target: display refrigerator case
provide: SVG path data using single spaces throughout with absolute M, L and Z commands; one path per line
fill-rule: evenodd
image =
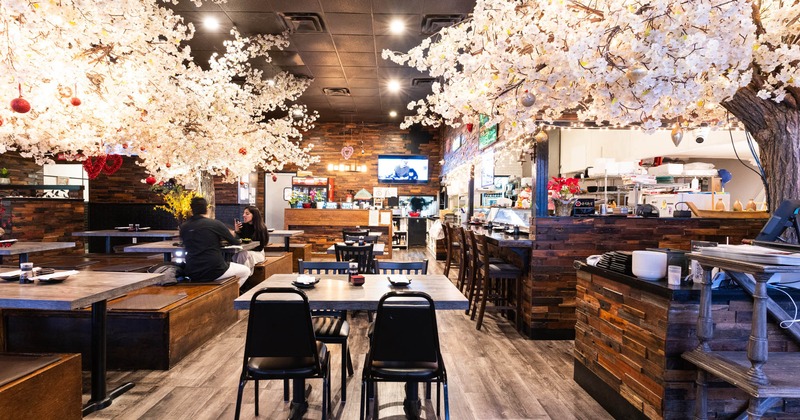
M 307 195 L 305 196 L 310 196 L 311 191 L 314 191 L 317 196 L 325 197 L 325 201 L 332 202 L 334 201 L 334 178 L 330 177 L 314 177 L 309 176 L 305 177 L 292 177 L 292 190 Z

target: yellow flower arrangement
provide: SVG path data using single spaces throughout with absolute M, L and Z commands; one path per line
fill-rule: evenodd
M 155 210 L 163 210 L 173 215 L 178 220 L 179 224 L 191 217 L 192 213 L 190 205 L 192 198 L 199 196 L 195 191 L 185 189 L 180 185 L 169 182 L 162 185 L 153 186 L 155 187 L 150 189 L 159 193 L 162 197 L 164 204 L 155 206 Z

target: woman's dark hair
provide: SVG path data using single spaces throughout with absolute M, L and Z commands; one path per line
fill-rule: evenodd
M 266 225 L 259 209 L 255 206 L 248 206 L 244 209 L 249 211 L 252 215 L 252 222 L 254 230 L 253 239 L 255 241 L 259 241 L 264 248 L 266 248 L 268 243 L 269 239 L 268 229 Z

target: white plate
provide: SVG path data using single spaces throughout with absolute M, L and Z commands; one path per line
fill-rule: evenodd
M 36 279 L 40 281 L 62 281 L 70 276 L 79 273 L 75 270 L 65 271 L 57 272 L 49 274 L 37 276 Z
M 406 277 L 405 275 L 389 275 L 388 278 L 389 282 L 394 285 L 402 286 L 406 286 L 410 284 L 411 280 Z
M 296 278 L 295 283 L 304 284 L 312 284 L 316 282 L 317 281 L 316 277 L 307 275 L 298 275 L 297 280 Z

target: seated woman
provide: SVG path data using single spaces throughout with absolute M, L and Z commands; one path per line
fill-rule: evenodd
M 236 221 L 234 225 L 236 236 L 241 239 L 248 239 L 260 242 L 259 246 L 250 251 L 238 253 L 235 257 L 236 261 L 249 267 L 252 275 L 254 266 L 265 260 L 264 250 L 269 240 L 268 228 L 265 224 L 260 212 L 256 206 L 248 206 L 243 210 L 242 221 Z

